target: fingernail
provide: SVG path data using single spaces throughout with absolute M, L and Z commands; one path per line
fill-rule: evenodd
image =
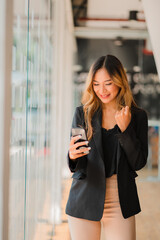
M 89 151 L 91 148 L 92 147 L 88 147 Z
M 83 136 L 79 135 L 77 136 L 80 138 Z
M 88 141 L 85 141 L 86 144 L 88 144 Z

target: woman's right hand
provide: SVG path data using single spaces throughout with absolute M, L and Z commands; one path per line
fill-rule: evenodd
M 88 145 L 88 141 L 85 141 L 74 143 L 82 137 L 79 135 L 77 136 L 71 137 L 71 139 L 69 147 L 69 155 L 70 159 L 75 160 L 75 159 L 83 156 L 89 154 L 87 153 L 83 153 L 90 150 L 92 148 L 88 147 L 76 149 L 77 147 L 85 145 Z

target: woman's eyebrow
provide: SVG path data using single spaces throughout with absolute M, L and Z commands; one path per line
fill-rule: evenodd
M 111 79 L 107 79 L 109 80 L 105 80 L 104 82 L 111 81 Z M 97 80 L 93 80 L 93 82 L 99 82 Z

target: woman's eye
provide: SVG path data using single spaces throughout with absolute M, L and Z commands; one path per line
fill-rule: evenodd
M 107 86 L 113 84 L 111 83 L 107 83 L 109 84 L 104 84 Z
M 111 85 L 113 83 L 107 83 L 109 84 L 105 84 L 105 86 Z M 99 84 L 92 84 L 95 86 L 99 86 Z

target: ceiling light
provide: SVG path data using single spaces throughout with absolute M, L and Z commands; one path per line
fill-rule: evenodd
M 118 37 L 114 40 L 114 44 L 117 46 L 123 46 L 123 41 L 122 37 Z

